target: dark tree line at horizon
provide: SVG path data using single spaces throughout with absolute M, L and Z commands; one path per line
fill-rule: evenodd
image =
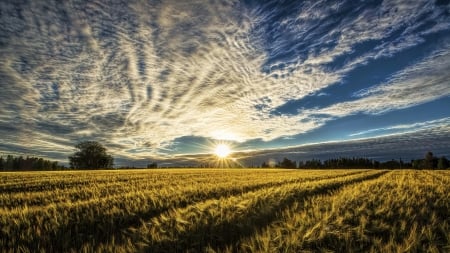
M 360 169 L 429 169 L 450 169 L 450 162 L 447 158 L 443 156 L 439 158 L 434 156 L 432 152 L 427 152 L 424 159 L 414 159 L 409 162 L 405 162 L 401 159 L 397 160 L 392 160 L 384 162 L 380 162 L 372 159 L 355 157 L 351 158 L 343 157 L 330 159 L 322 161 L 319 159 L 314 159 L 296 162 L 285 157 L 274 166 L 270 166 L 270 162 L 263 162 L 260 168 L 268 168 L 272 167 L 279 168 L 318 169 L 353 169 L 351 168 Z
M 427 152 L 423 159 L 414 159 L 409 162 L 405 162 L 400 159 L 381 162 L 372 159 L 355 157 L 351 158 L 343 157 L 324 160 L 314 159 L 303 161 L 294 161 L 285 157 L 282 161 L 279 161 L 275 164 L 268 162 L 263 162 L 260 167 L 263 168 L 274 168 L 311 169 L 402 169 L 450 169 L 450 161 L 445 157 L 435 157 L 432 152 Z M 99 143 L 94 141 L 79 142 L 75 147 L 79 150 L 69 157 L 70 164 L 70 169 L 105 169 L 113 167 L 113 157 L 106 153 L 106 148 Z M 6 158 L 0 157 L 0 171 L 30 171 L 53 170 L 67 170 L 68 168 L 58 164 L 58 162 L 35 157 L 28 157 L 7 155 Z M 213 167 L 217 163 L 211 162 L 198 167 L 206 168 Z M 147 168 L 158 168 L 157 162 L 147 164 Z M 124 169 L 133 167 L 121 167 Z
M 106 153 L 106 147 L 95 141 L 85 141 L 79 143 L 74 147 L 78 150 L 73 155 L 69 157 L 70 168 L 71 169 L 105 169 L 113 167 L 113 157 Z M 54 170 L 67 170 L 68 168 L 64 166 L 59 166 L 58 162 L 35 157 L 28 157 L 7 155 L 6 158 L 0 157 L 0 171 L 31 171 Z
M 27 156 L 25 159 L 23 156 L 16 156 L 8 155 L 4 158 L 0 156 L 0 171 L 32 171 L 55 170 L 61 170 L 66 168 L 63 166 L 58 166 L 58 162 L 36 157 L 31 157 Z

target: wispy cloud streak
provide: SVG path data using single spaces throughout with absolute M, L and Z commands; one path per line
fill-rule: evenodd
M 358 86 L 353 100 L 339 102 L 323 108 L 305 109 L 294 115 L 274 114 L 274 110 L 292 100 L 300 100 L 311 94 L 322 94 L 321 89 L 342 83 L 348 73 L 377 59 L 393 57 L 406 49 L 425 43 L 425 37 L 450 30 L 448 7 L 435 5 L 432 1 L 393 1 L 355 3 L 351 1 L 304 1 L 287 5 L 272 1 L 261 4 L 249 4 L 239 1 L 178 1 L 64 1 L 0 2 L 0 31 L 0 134 L 3 143 L 29 150 L 41 148 L 67 154 L 75 142 L 85 139 L 95 139 L 106 143 L 114 154 L 126 158 L 141 158 L 166 155 L 179 137 L 192 136 L 241 142 L 256 139 L 265 141 L 310 132 L 333 119 L 357 113 L 377 114 L 409 107 L 450 95 L 448 87 L 450 62 L 448 43 L 439 40 L 432 52 L 408 67 L 393 74 L 388 81 L 360 90 L 364 85 Z
M 357 113 L 379 114 L 384 112 L 406 108 L 448 96 L 450 95 L 449 83 L 450 75 L 446 70 L 450 68 L 450 44 L 446 44 L 444 48 L 436 51 L 422 61 L 407 68 L 394 75 L 388 82 L 361 90 L 355 93 L 356 100 L 337 103 L 329 107 L 308 111 L 309 114 L 325 114 L 334 117 L 341 117 Z
M 450 118 L 444 118 L 442 119 L 434 120 L 409 124 L 394 125 L 386 127 L 378 128 L 371 129 L 351 134 L 349 136 L 353 137 L 358 136 L 363 136 L 370 135 L 376 133 L 382 133 L 382 135 L 385 135 L 385 132 L 393 131 L 398 132 L 396 131 L 407 132 L 413 132 L 420 131 L 428 129 L 435 128 L 440 126 L 444 127 L 450 125 Z

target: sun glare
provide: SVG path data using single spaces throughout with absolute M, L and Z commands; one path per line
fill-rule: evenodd
M 214 153 L 220 158 L 226 158 L 231 152 L 230 147 L 228 145 L 224 144 L 218 144 L 215 148 Z

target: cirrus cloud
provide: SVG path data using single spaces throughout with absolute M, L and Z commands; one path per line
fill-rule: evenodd
M 200 1 L 106 1 L 24 2 L 4 1 L 0 2 L 0 55 L 3 60 L 0 64 L 0 132 L 4 150 L 53 150 L 66 156 L 75 142 L 85 139 L 95 139 L 106 143 L 115 155 L 126 158 L 144 158 L 150 156 L 166 156 L 176 145 L 175 140 L 188 136 L 244 142 L 256 139 L 264 141 L 307 133 L 325 125 L 334 119 L 358 113 L 376 114 L 417 105 L 449 95 L 448 83 L 450 76 L 444 71 L 450 67 L 449 43 L 442 41 L 428 43 L 428 36 L 437 36 L 450 29 L 448 6 L 438 6 L 429 1 L 391 1 L 379 3 L 375 1 L 356 3 L 352 1 L 306 1 L 282 4 L 275 0 L 262 4 L 239 1 Z M 387 80 L 368 87 L 363 84 L 354 85 L 352 98 L 345 98 L 328 106 L 301 109 L 295 114 L 272 113 L 278 108 L 293 100 L 301 101 L 312 94 L 328 94 L 322 99 L 338 96 L 322 90 L 343 83 L 352 71 L 380 59 L 389 59 L 399 53 L 422 44 L 432 44 L 431 53 L 417 57 L 416 62 L 387 75 Z

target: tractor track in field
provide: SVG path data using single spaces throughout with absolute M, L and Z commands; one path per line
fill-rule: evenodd
M 328 195 L 348 185 L 357 184 L 361 182 L 378 178 L 389 171 L 380 171 L 379 173 L 356 178 L 342 182 L 336 182 L 311 190 L 304 190 L 300 189 L 287 196 L 287 198 L 281 200 L 275 205 L 251 216 L 239 216 L 235 219 L 219 223 L 212 226 L 208 224 L 201 226 L 196 226 L 193 230 L 189 230 L 179 233 L 175 241 L 171 240 L 165 240 L 157 242 L 145 242 L 150 244 L 142 250 L 146 252 L 183 252 L 187 251 L 198 252 L 204 251 L 205 247 L 213 245 L 218 252 L 225 250 L 227 246 L 231 245 L 235 246 L 244 238 L 251 236 L 263 228 L 276 221 L 278 213 L 290 207 L 293 202 L 301 201 L 313 196 L 320 195 Z
M 354 171 L 348 173 L 323 177 L 299 178 L 277 182 L 262 183 L 255 185 L 251 185 L 218 191 L 215 188 L 208 192 L 204 192 L 200 193 L 196 191 L 184 195 L 184 198 L 165 203 L 165 207 L 157 207 L 144 210 L 137 210 L 124 214 L 119 211 L 117 214 L 104 214 L 100 208 L 98 212 L 94 212 L 95 217 L 90 220 L 78 218 L 84 214 L 91 212 L 91 209 L 98 205 L 98 201 L 89 200 L 65 204 L 51 205 L 47 207 L 29 207 L 26 216 L 31 221 L 29 224 L 35 224 L 40 221 L 33 221 L 38 217 L 45 214 L 48 210 L 54 213 L 59 213 L 66 212 L 68 216 L 66 218 L 67 222 L 59 225 L 58 227 L 40 237 L 35 237 L 31 239 L 24 238 L 19 240 L 20 245 L 25 245 L 30 249 L 39 247 L 44 248 L 52 248 L 56 251 L 63 251 L 76 248 L 84 243 L 107 243 L 113 238 L 119 244 L 124 237 L 124 231 L 133 226 L 139 226 L 142 220 L 147 220 L 157 216 L 174 208 L 184 208 L 199 202 L 213 199 L 224 198 L 241 195 L 252 191 L 256 191 L 268 187 L 280 187 L 286 184 L 297 183 L 310 182 L 318 180 L 337 179 L 342 177 L 367 173 L 367 171 Z M 54 240 L 68 241 L 71 243 L 60 248 L 54 248 L 53 244 Z M 111 204 L 117 203 L 116 197 L 122 196 L 118 194 L 113 196 L 109 196 L 99 201 L 111 202 Z M 8 239 L 8 234 L 0 231 L 1 238 Z M 27 229 L 26 225 L 19 224 L 15 229 Z M 23 216 L 23 213 L 18 213 L 19 216 Z M 145 197 L 145 192 L 140 195 Z

